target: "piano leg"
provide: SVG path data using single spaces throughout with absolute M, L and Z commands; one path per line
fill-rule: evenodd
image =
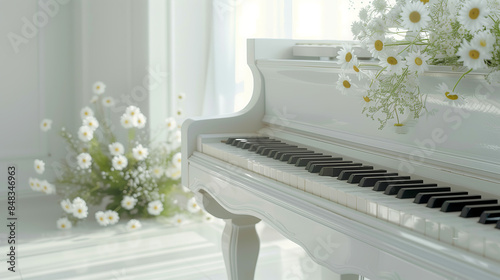
M 202 198 L 202 204 L 205 210 L 214 216 L 225 220 L 226 224 L 222 238 L 222 250 L 228 277 L 229 280 L 249 280 L 254 279 L 254 274 L 260 246 L 260 241 L 255 226 L 261 220 L 252 216 L 234 214 L 226 210 L 219 204 L 207 193 L 201 190 Z

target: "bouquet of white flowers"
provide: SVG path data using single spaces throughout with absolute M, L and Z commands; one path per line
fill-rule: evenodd
M 100 225 L 104 226 L 116 224 L 121 217 L 142 218 L 160 216 L 173 217 L 172 222 L 179 225 L 187 218 L 200 218 L 204 215 L 204 220 L 209 221 L 212 217 L 202 212 L 189 191 L 180 187 L 181 165 L 180 142 L 180 130 L 174 118 L 168 118 L 165 123 L 166 137 L 167 141 L 156 141 L 145 128 L 147 119 L 136 106 L 128 106 L 120 119 L 122 130 L 127 130 L 128 140 L 120 142 L 113 131 L 109 117 L 109 108 L 114 107 L 114 100 L 110 97 L 102 97 L 106 86 L 99 81 L 94 86 L 94 96 L 89 107 L 84 107 L 80 113 L 82 124 L 75 137 L 64 128 L 61 129 L 61 135 L 68 144 L 70 156 L 59 164 L 56 176 L 57 193 L 64 198 L 60 203 L 65 215 L 57 221 L 58 228 L 67 229 L 88 216 L 88 204 L 98 206 L 106 203 L 104 210 L 95 212 L 95 218 Z M 30 184 L 34 191 L 42 191 L 48 194 L 56 192 L 54 184 L 34 178 L 30 178 Z M 35 160 L 35 169 L 39 174 L 43 174 L 45 163 L 40 160 Z M 130 230 L 140 228 L 140 222 L 136 219 L 131 219 L 127 225 Z M 52 121 L 45 118 L 40 126 L 44 132 L 50 129 Z
M 394 5 L 390 5 L 386 0 L 374 0 L 371 5 L 360 10 L 359 21 L 355 21 L 351 27 L 356 39 L 361 41 L 361 46 L 367 49 L 378 62 L 362 61 L 358 59 L 351 46 L 346 46 L 338 53 L 337 60 L 344 70 L 339 77 L 337 86 L 341 91 L 346 93 L 355 89 L 362 92 L 364 107 L 362 112 L 372 119 L 378 118 L 381 130 L 389 120 L 396 119 L 395 126 L 403 126 L 401 117 L 404 113 L 417 119 L 425 108 L 426 93 L 420 91 L 419 78 L 431 65 L 444 65 L 456 67 L 466 67 L 455 85 L 441 84 L 435 89 L 449 103 L 459 106 L 465 100 L 458 85 L 464 76 L 476 69 L 486 69 L 485 76 L 490 84 L 500 83 L 500 0 L 470 0 L 466 1 L 450 0 L 396 0 Z M 357 75 L 358 81 L 350 77 Z

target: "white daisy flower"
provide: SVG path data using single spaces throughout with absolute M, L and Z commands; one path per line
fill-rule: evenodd
M 459 12 L 458 20 L 467 30 L 474 31 L 482 30 L 484 27 L 488 27 L 490 25 L 490 21 L 488 19 L 489 13 L 490 15 L 490 10 L 487 5 L 487 1 L 481 0 L 470 0 L 465 2 L 463 7 Z
M 128 210 L 132 210 L 135 206 L 137 202 L 137 199 L 131 196 L 124 196 L 121 202 L 121 206 L 125 209 Z
M 90 99 L 90 103 L 92 104 L 95 104 L 98 100 L 99 99 L 97 95 L 96 97 L 95 95 Z
M 86 126 L 90 128 L 94 131 L 99 127 L 99 123 L 96 118 L 91 116 L 92 117 L 87 117 L 83 119 L 83 126 Z
M 111 143 L 108 147 L 111 154 L 111 155 L 116 156 L 123 155 L 124 153 L 124 147 L 121 143 L 117 142 Z
M 53 120 L 47 119 L 43 119 L 40 125 L 40 129 L 45 132 L 51 129 L 52 121 Z
M 134 118 L 141 113 L 140 109 L 137 107 L 132 105 L 128 107 L 127 106 L 125 113 L 127 115 L 133 118 Z
M 181 154 L 182 153 L 178 152 L 173 156 L 172 160 L 172 164 L 173 162 L 174 166 L 179 167 L 181 166 Z
M 131 231 L 136 230 L 141 228 L 142 226 L 140 222 L 141 221 L 139 221 L 135 219 L 132 219 L 128 222 L 127 223 L 126 228 Z
M 486 79 L 488 83 L 494 86 L 500 86 L 500 71 L 499 70 L 489 73 Z
M 486 53 L 491 53 L 494 49 L 494 45 L 496 41 L 496 40 L 495 36 L 490 33 L 490 31 L 482 31 L 477 33 L 471 41 L 471 45 L 474 47 L 479 49 Z
M 143 147 L 140 143 L 139 145 L 132 149 L 132 153 L 135 159 L 140 161 L 145 160 L 148 156 L 148 149 Z
M 443 83 L 442 83 L 437 86 L 438 93 L 444 96 L 444 101 L 445 101 L 451 105 L 459 105 L 464 103 L 464 100 L 462 96 L 461 97 L 459 93 L 450 89 L 447 84 Z
M 169 132 L 170 131 L 171 131 L 177 128 L 177 124 L 176 120 L 172 117 L 170 117 L 165 120 L 165 122 L 166 126 Z
M 356 57 L 353 50 L 351 45 L 344 45 L 342 49 L 338 52 L 338 54 L 336 58 L 337 60 L 337 64 L 341 65 L 342 69 L 352 68 L 352 62 Z
M 344 73 L 340 73 L 339 76 L 336 84 L 337 84 L 336 88 L 343 94 L 347 94 L 351 92 L 352 91 L 354 86 L 349 76 Z
M 115 105 L 115 102 L 113 98 L 111 97 L 107 97 L 102 100 L 102 102 L 103 106 L 107 107 L 111 107 Z
M 106 219 L 110 225 L 116 224 L 119 220 L 119 216 L 117 212 L 112 210 L 106 210 L 104 214 Z
M 374 10 L 380 13 L 384 14 L 384 12 L 387 7 L 387 2 L 384 0 L 374 0 L 372 3 Z
M 203 221 L 203 222 L 210 223 L 214 221 L 215 219 L 215 217 L 209 213 L 208 212 L 204 212 L 203 219 L 202 217 Z
M 54 185 L 49 183 L 48 181 L 44 180 L 42 181 L 40 181 L 41 187 L 41 191 L 45 193 L 46 194 L 51 194 L 55 193 L 55 187 Z
M 94 113 L 92 109 L 88 107 L 83 107 L 80 113 L 80 115 L 82 120 L 86 118 L 87 117 L 95 116 L 94 115 Z
M 354 21 L 351 26 L 351 31 L 355 38 L 357 39 L 363 33 L 364 29 L 364 28 L 363 24 L 359 21 Z
M 31 189 L 35 191 L 39 191 L 36 186 L 36 180 L 38 179 L 32 178 L 30 176 L 29 180 L 29 184 Z
M 179 130 L 175 131 L 175 132 L 172 138 L 173 138 L 172 140 L 177 143 L 180 143 L 181 141 L 181 132 L 182 131 Z
M 92 163 L 92 159 L 90 155 L 91 154 L 85 153 L 80 153 L 77 157 L 77 162 L 80 168 L 84 169 L 88 169 L 91 165 Z
M 471 44 L 464 39 L 457 52 L 457 54 L 460 58 L 457 60 L 463 62 L 464 66 L 474 69 L 481 69 L 486 67 L 485 59 L 491 59 L 491 53 L 488 53 L 477 47 L 471 46 Z
M 361 81 L 362 77 L 363 77 L 363 73 L 360 69 L 360 64 L 357 58 L 355 58 L 354 60 L 353 58 L 351 69 L 356 76 L 357 76 L 359 81 Z
M 183 110 L 179 108 L 176 110 L 176 116 L 179 117 L 183 116 Z
M 154 166 L 156 167 L 153 167 L 151 171 L 152 175 L 156 178 L 161 178 L 164 173 L 164 172 L 163 168 L 159 166 Z
M 57 225 L 58 229 L 71 229 L 72 225 L 70 221 L 66 218 L 61 218 L 57 220 Z
M 107 220 L 105 213 L 103 211 L 99 211 L 95 213 L 95 218 L 99 225 L 103 226 L 107 226 L 109 223 L 108 218 Z
M 431 19 L 429 15 L 429 11 L 422 2 L 410 2 L 405 5 L 402 9 L 401 15 L 402 21 L 402 25 L 406 28 L 411 31 L 419 31 L 426 28 Z
M 166 171 L 166 175 L 167 177 L 172 179 L 173 180 L 178 180 L 181 176 L 181 170 L 180 166 L 172 166 L 174 167 L 169 167 Z
M 385 49 L 385 44 L 389 41 L 383 36 L 377 36 L 370 38 L 365 41 L 365 43 L 367 48 L 370 52 L 374 58 L 378 58 L 381 53 L 385 52 L 386 48 Z
M 188 211 L 192 213 L 196 213 L 200 211 L 201 209 L 196 200 L 195 197 L 193 197 L 187 201 L 187 205 L 186 207 Z
M 382 67 L 386 67 L 386 69 L 390 72 L 398 74 L 402 74 L 403 69 L 406 65 L 403 59 L 397 52 L 393 51 L 388 51 L 387 53 L 381 54 L 379 58 L 381 62 L 379 62 Z
M 73 216 L 77 217 L 75 218 L 83 219 L 87 217 L 88 215 L 88 208 L 86 204 L 78 203 L 77 204 L 73 204 Z
M 130 128 L 134 127 L 135 122 L 133 118 L 129 115 L 125 114 L 124 113 L 121 117 L 120 121 L 122 126 L 127 129 Z
M 42 185 L 40 180 L 35 178 L 33 179 L 34 187 L 33 189 L 36 191 L 42 191 Z M 31 185 L 31 182 L 30 183 Z
M 117 155 L 119 156 L 114 156 L 112 160 L 112 164 L 114 169 L 119 171 L 124 169 L 128 164 L 128 161 L 126 157 L 122 155 Z
M 63 210 L 67 213 L 73 213 L 73 206 L 69 199 L 65 199 L 60 202 L 60 204 Z
M 387 30 L 388 30 L 387 26 L 385 22 L 382 18 L 378 17 L 379 18 L 375 18 L 370 21 L 367 26 L 368 32 L 368 34 L 372 34 L 381 35 L 379 36 L 385 35 L 386 31 Z
M 421 54 L 419 49 L 419 51 L 415 52 L 411 52 L 406 59 L 406 61 L 409 67 L 409 70 L 412 71 L 416 72 L 421 75 L 424 71 L 428 70 L 429 66 L 428 67 L 427 60 L 431 58 L 430 57 L 429 55 L 425 53 Z
M 99 94 L 99 95 L 104 93 L 105 91 L 106 85 L 102 82 L 98 81 L 93 84 L 93 91 L 95 94 Z
M 86 207 L 86 203 L 82 198 L 78 197 L 75 197 L 77 198 L 73 199 L 72 204 L 75 205 L 85 205 Z
M 90 127 L 86 126 L 82 126 L 79 128 L 78 135 L 79 139 L 84 142 L 88 142 L 88 141 L 92 140 L 93 136 L 93 131 Z
M 43 174 L 45 169 L 45 164 L 43 160 L 36 159 L 35 161 L 34 159 L 34 167 L 35 171 L 39 174 Z
M 162 202 L 158 200 L 156 200 L 148 203 L 148 207 L 147 210 L 150 215 L 158 215 L 164 210 Z
M 140 129 L 144 128 L 146 124 L 146 117 L 141 113 L 139 113 L 136 117 L 135 126 Z
M 180 214 L 177 214 L 172 217 L 172 223 L 175 225 L 180 226 L 186 223 L 187 221 L 184 215 Z

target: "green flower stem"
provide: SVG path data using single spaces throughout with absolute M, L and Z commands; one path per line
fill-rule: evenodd
M 466 75 L 472 71 L 473 70 L 471 67 L 471 69 L 463 74 L 459 79 L 453 88 L 452 91 L 456 91 L 455 90 L 457 86 L 464 77 Z

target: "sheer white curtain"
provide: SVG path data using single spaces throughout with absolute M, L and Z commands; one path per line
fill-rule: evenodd
M 246 61 L 246 38 L 275 38 L 352 40 L 350 25 L 357 17 L 357 13 L 353 8 L 353 2 L 344 0 L 208 0 L 199 5 L 200 1 L 190 0 L 173 0 L 172 15 L 174 19 L 172 26 L 174 34 L 180 34 L 171 38 L 175 45 L 180 46 L 171 53 L 176 60 L 181 61 L 184 55 L 190 62 L 195 54 L 198 62 L 180 72 L 173 71 L 173 93 L 185 92 L 187 97 L 184 110 L 186 116 L 225 114 L 240 110 L 248 103 L 252 93 L 252 77 Z M 181 78 L 182 82 L 176 82 L 179 75 L 186 75 L 192 79 Z M 178 39 L 191 42 L 187 44 L 179 44 Z M 192 47 L 191 51 L 184 49 L 188 44 Z M 200 36 L 200 38 L 190 38 L 185 35 Z

